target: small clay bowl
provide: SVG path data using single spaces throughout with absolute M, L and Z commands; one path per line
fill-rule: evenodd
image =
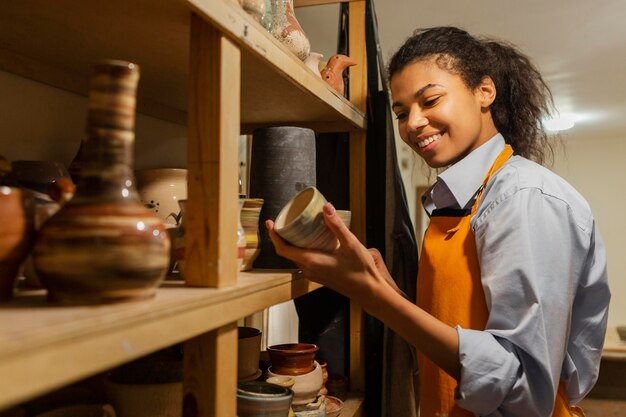
M 267 348 L 270 358 L 272 370 L 275 374 L 286 375 L 300 375 L 312 372 L 315 368 L 315 356 L 320 347 L 313 344 L 303 343 L 290 343 L 288 344 L 275 345 Z
M 238 327 L 238 381 L 254 379 L 260 375 L 259 366 L 261 340 L 262 332 L 258 329 L 251 327 Z
M 291 389 L 261 381 L 253 381 L 249 382 L 239 382 L 237 386 L 237 415 L 240 417 L 254 417 L 258 416 L 275 417 L 287 417 L 288 415 L 293 396 L 293 392 Z

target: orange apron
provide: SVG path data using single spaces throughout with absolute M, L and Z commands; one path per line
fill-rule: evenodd
M 450 326 L 458 325 L 467 329 L 484 330 L 489 315 L 482 286 L 480 270 L 474 236 L 471 229 L 470 220 L 477 210 L 482 194 L 481 190 L 470 212 L 461 213 L 461 210 L 453 210 L 457 213 L 443 211 L 432 216 L 425 236 L 419 264 L 417 288 L 417 305 L 427 312 Z M 420 416 L 425 417 L 456 417 L 473 416 L 474 414 L 456 405 L 454 395 L 457 382 L 418 351 L 418 360 L 420 379 Z M 560 385 L 552 417 L 572 416 L 569 410 L 568 399 L 562 384 Z M 514 151 L 507 144 L 494 163 L 483 182 L 483 188 L 495 172 L 504 165 Z

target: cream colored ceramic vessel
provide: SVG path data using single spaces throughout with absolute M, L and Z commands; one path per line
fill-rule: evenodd
M 176 218 L 180 211 L 178 201 L 187 199 L 187 170 L 176 168 L 155 168 L 153 169 L 141 169 L 135 171 L 138 191 L 141 201 L 159 218 L 165 223 L 166 227 L 175 227 L 177 223 Z
M 316 361 L 314 371 L 305 374 L 293 376 L 295 382 L 292 388 L 294 395 L 292 405 L 302 405 L 311 403 L 315 400 L 323 384 L 323 380 L 322 369 Z M 272 372 L 272 367 L 270 366 L 267 371 L 268 377 L 285 376 Z
M 323 207 L 327 201 L 318 189 L 314 187 L 308 187 L 299 193 L 282 208 L 275 221 L 275 231 L 288 242 L 296 246 L 327 251 L 333 251 L 337 246 L 337 239 L 325 223 L 323 213 Z M 348 209 L 335 211 L 345 225 L 349 228 L 351 221 L 351 213 Z

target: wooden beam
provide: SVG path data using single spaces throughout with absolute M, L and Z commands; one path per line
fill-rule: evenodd
M 361 112 L 366 112 L 367 100 L 367 59 L 365 46 L 365 0 L 360 0 L 349 3 L 349 56 L 358 63 L 350 68 L 350 89 L 349 94 L 350 100 Z M 362 242 L 366 243 L 366 209 L 365 205 L 366 197 L 366 131 L 362 130 L 350 133 L 350 206 L 352 213 L 352 231 Z M 363 325 L 363 312 L 360 306 L 351 301 L 350 309 L 350 391 L 360 392 L 364 391 L 365 385 L 362 329 Z
M 235 284 L 237 275 L 236 238 L 238 211 L 237 193 L 238 169 L 238 141 L 240 118 L 240 51 L 236 45 L 197 15 L 191 14 L 191 33 L 189 79 L 188 142 L 188 213 L 185 220 L 186 228 L 186 254 L 184 272 L 187 285 L 196 286 L 221 287 Z
M 237 323 L 233 322 L 217 329 L 189 340 L 184 345 L 184 377 L 183 417 L 209 417 L 236 416 L 237 359 L 238 336 L 237 331 Z

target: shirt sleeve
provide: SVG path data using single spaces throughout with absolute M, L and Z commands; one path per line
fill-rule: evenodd
M 574 301 L 582 272 L 586 271 L 593 239 L 593 219 L 590 214 L 586 217 L 575 211 L 563 200 L 546 194 L 537 188 L 515 189 L 498 197 L 473 222 L 481 271 L 481 278 L 490 315 L 484 332 L 458 328 L 461 375 L 456 394 L 456 402 L 462 407 L 480 416 L 550 416 L 567 353 L 572 321 Z

